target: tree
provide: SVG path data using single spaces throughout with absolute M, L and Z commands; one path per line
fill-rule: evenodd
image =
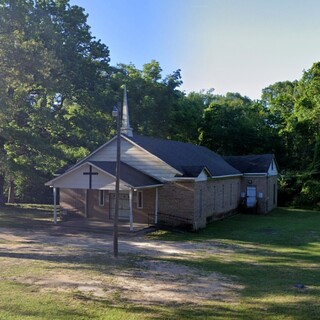
M 268 111 L 268 115 L 267 120 L 270 127 L 273 128 L 276 133 L 276 141 L 278 142 L 281 152 L 281 156 L 278 160 L 281 167 L 286 166 L 290 163 L 294 167 L 296 166 L 294 161 L 297 157 L 297 151 L 293 145 L 293 137 L 294 124 L 296 121 L 296 117 L 294 113 L 298 90 L 298 81 L 286 81 L 282 82 L 278 82 L 262 90 L 261 102 Z
M 3 151 L 4 159 L 16 180 L 21 182 L 23 177 L 38 177 L 41 183 L 58 168 L 64 164 L 86 154 L 108 135 L 108 126 L 111 122 L 109 117 L 101 115 L 108 92 L 107 81 L 110 76 L 109 59 L 109 52 L 107 47 L 94 39 L 86 22 L 87 17 L 81 7 L 70 6 L 68 0 L 38 0 L 34 1 L 8 0 L 0 2 L 0 61 L 1 87 L 0 91 L 1 105 L 1 134 L 3 142 L 0 147 Z M 21 185 L 17 184 L 18 192 L 23 193 Z M 99 126 L 105 125 L 105 131 L 99 130 Z
M 297 206 L 312 207 L 318 207 L 320 198 L 319 194 L 320 186 L 318 182 L 320 175 L 320 153 L 319 155 L 320 136 L 320 63 L 315 63 L 310 69 L 304 72 L 301 80 L 290 82 L 279 82 L 263 90 L 262 101 L 265 106 L 269 109 L 270 113 L 268 120 L 269 124 L 277 130 L 278 140 L 281 141 L 282 151 L 278 156 L 278 160 L 282 169 L 283 174 L 282 179 L 282 195 L 284 198 L 291 199 L 291 203 Z
M 201 128 L 204 111 L 209 106 L 211 102 L 215 100 L 214 89 L 210 89 L 212 90 L 197 92 L 192 92 L 187 95 L 181 95 L 178 100 L 178 105 L 174 110 L 172 116 L 172 139 L 176 140 L 189 142 L 195 144 L 199 144 L 199 128 Z
M 121 63 L 113 71 L 111 85 L 114 89 L 113 97 L 118 97 L 118 101 L 121 101 L 123 92 L 119 92 L 119 88 L 125 83 L 127 87 L 128 95 L 128 102 L 130 106 L 130 121 L 135 133 L 150 136 L 155 136 L 165 138 L 170 138 L 172 134 L 172 118 L 174 115 L 174 110 L 178 107 L 179 99 L 184 95 L 177 89 L 181 84 L 180 70 L 177 70 L 163 79 L 160 73 L 161 69 L 159 63 L 153 60 L 149 63 L 144 65 L 142 70 L 137 69 L 133 64 L 126 65 Z
M 271 142 L 273 134 L 266 122 L 266 110 L 262 105 L 236 93 L 227 93 L 226 97 L 217 95 L 214 100 L 204 111 L 202 124 L 200 130 L 200 135 L 199 139 L 201 144 L 223 155 L 240 155 L 267 152 L 272 152 Z

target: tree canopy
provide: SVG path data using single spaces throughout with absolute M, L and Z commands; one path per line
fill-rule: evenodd
M 238 155 L 264 153 L 275 153 L 282 172 L 280 183 L 283 202 L 317 208 L 320 202 L 320 185 L 318 181 L 320 174 L 320 62 L 316 63 L 303 73 L 300 80 L 277 82 L 262 90 L 261 100 L 253 100 L 238 93 L 215 94 L 214 90 L 186 93 L 179 88 L 182 83 L 181 70 L 175 70 L 165 77 L 159 62 L 154 60 L 145 63 L 141 70 L 130 64 L 110 65 L 109 48 L 91 34 L 84 9 L 78 6 L 71 6 L 68 0 L 0 0 L 0 198 L 0 202 L 4 201 L 2 195 L 14 181 L 16 188 L 16 200 L 23 201 L 47 202 L 50 196 L 43 184 L 58 169 L 67 164 L 74 163 L 95 149 L 115 134 L 115 123 L 111 116 L 112 107 L 122 100 L 123 84 L 127 85 L 131 124 L 135 133 L 189 142 L 205 146 L 223 155 Z

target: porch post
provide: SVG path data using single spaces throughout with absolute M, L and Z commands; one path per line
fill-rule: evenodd
M 55 187 L 53 187 L 53 191 L 54 203 L 54 224 L 58 223 L 57 222 L 57 188 Z
M 87 219 L 89 215 L 88 210 L 89 212 L 89 194 L 88 189 L 85 189 L 85 216 Z
M 133 231 L 133 190 L 134 189 L 130 188 L 129 195 L 129 199 L 130 215 L 130 231 Z
M 155 224 L 159 223 L 158 222 L 158 188 L 156 188 L 155 203 Z

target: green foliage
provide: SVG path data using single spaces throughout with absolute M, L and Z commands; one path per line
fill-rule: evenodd
M 202 125 L 200 129 L 200 135 L 199 139 L 202 144 L 221 154 L 228 155 L 238 155 L 268 152 L 274 152 L 275 144 L 270 142 L 274 137 L 274 130 L 268 126 L 265 120 L 267 116 L 267 110 L 260 104 L 238 94 L 229 93 L 225 96 L 215 96 L 214 100 L 204 111 Z
M 114 67 L 109 66 L 109 49 L 93 37 L 83 8 L 70 5 L 69 0 L 2 0 L 0 6 L 0 203 L 3 203 L 2 190 L 10 180 L 15 180 L 20 199 L 41 201 L 48 198 L 40 192 L 43 181 L 48 180 L 56 170 L 69 163 L 74 163 L 91 152 L 115 134 L 115 123 L 111 116 L 112 107 L 123 100 L 123 84 L 127 85 L 131 125 L 136 134 L 179 140 L 203 145 L 223 155 L 237 155 L 265 153 L 275 153 L 280 169 L 285 172 L 281 187 L 279 200 L 284 203 L 317 208 L 319 202 L 317 181 L 320 175 L 320 62 L 316 63 L 303 73 L 301 80 L 278 82 L 264 89 L 260 101 L 254 101 L 237 93 L 229 93 L 224 96 L 214 94 L 214 89 L 186 94 L 178 89 L 182 82 L 179 68 L 163 78 L 160 62 L 152 60 L 140 70 L 133 65 L 120 64 Z M 32 186 L 25 182 L 21 176 L 32 182 Z M 27 190 L 32 190 L 39 196 L 35 196 Z
M 277 138 L 281 147 L 278 158 L 279 166 L 286 171 L 283 178 L 285 182 L 281 187 L 279 199 L 284 198 L 286 203 L 300 207 L 315 208 L 319 208 L 319 189 L 318 185 L 319 173 L 319 163 L 320 111 L 320 63 L 315 63 L 310 69 L 304 72 L 302 77 L 299 81 L 289 82 L 279 82 L 263 90 L 262 103 L 270 110 L 269 125 L 275 128 L 277 133 Z
M 128 65 L 122 64 L 118 65 L 113 71 L 112 80 L 112 87 L 115 88 L 113 94 L 117 101 L 122 101 L 123 90 L 119 91 L 123 84 L 126 84 L 128 95 L 128 101 L 130 108 L 130 123 L 135 133 L 150 136 L 155 136 L 165 138 L 169 138 L 176 129 L 173 120 L 175 110 L 178 108 L 180 99 L 184 95 L 176 89 L 181 85 L 180 69 L 162 79 L 161 74 L 161 69 L 159 63 L 153 60 L 149 63 L 144 65 L 142 71 L 137 69 L 133 64 Z
M 77 161 L 79 155 L 86 154 L 109 136 L 108 129 L 110 118 L 106 116 L 101 116 L 109 69 L 109 52 L 107 47 L 94 39 L 86 22 L 87 17 L 81 7 L 70 6 L 68 1 L 9 1 L 1 1 L 0 12 L 0 70 L 2 86 L 1 91 L 1 130 L 3 157 L 2 163 L 7 165 L 5 171 L 14 177 L 21 198 L 32 200 L 38 195 L 39 202 L 44 192 L 38 192 L 43 186 L 43 182 L 65 163 Z M 32 187 L 24 182 L 18 177 L 26 177 L 33 182 Z M 33 195 L 27 196 L 31 188 Z

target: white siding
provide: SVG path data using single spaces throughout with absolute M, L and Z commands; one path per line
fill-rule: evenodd
M 207 179 L 207 175 L 205 171 L 206 170 L 202 170 L 198 177 L 194 180 L 197 182 L 202 181 L 206 181 Z
M 173 168 L 158 158 L 129 142 L 124 139 L 121 139 L 121 160 L 131 166 L 156 178 L 161 179 L 172 179 L 178 172 Z M 110 143 L 87 159 L 87 161 L 116 161 L 116 139 Z
M 66 174 L 52 183 L 52 186 L 61 188 L 82 189 L 89 189 L 89 176 L 82 173 L 89 172 L 89 165 L 85 164 Z M 113 190 L 115 189 L 115 178 L 92 166 L 92 172 L 96 172 L 99 174 L 92 176 L 92 189 L 96 189 Z M 130 189 L 124 183 L 120 183 L 120 189 L 125 190 Z
M 268 170 L 268 175 L 270 176 L 274 176 L 278 175 L 278 172 L 275 161 L 273 159 Z

